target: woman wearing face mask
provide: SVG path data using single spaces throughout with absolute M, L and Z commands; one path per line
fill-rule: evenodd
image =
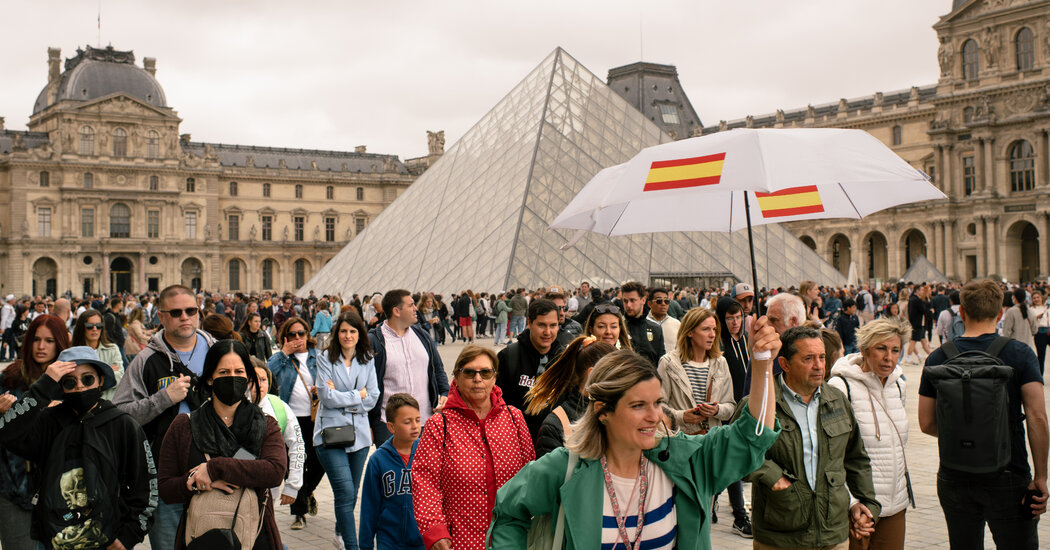
M 48 315 L 41 315 L 28 324 L 22 344 L 19 359 L 7 366 L 0 374 L 0 414 L 6 413 L 16 401 L 22 399 L 27 393 L 31 385 L 39 379 L 61 351 L 69 347 L 69 334 L 60 318 Z M 5 445 L 0 445 L 0 517 L 4 518 L 4 525 L 0 532 L 0 545 L 3 549 L 36 550 L 38 544 L 30 539 L 30 530 L 32 499 L 37 490 L 34 480 L 27 472 L 25 458 L 15 454 Z
M 263 414 L 259 407 L 253 406 L 246 397 L 250 386 L 258 387 L 257 376 L 244 345 L 232 340 L 222 340 L 211 346 L 206 357 L 201 379 L 209 387 L 211 398 L 190 414 L 176 416 L 164 438 L 158 461 L 158 480 L 161 499 L 168 503 L 188 503 L 195 491 L 219 490 L 230 494 L 241 488 L 256 491 L 261 508 L 262 528 L 253 548 L 257 550 L 282 550 L 282 544 L 274 516 L 273 501 L 266 497 L 269 489 L 283 482 L 287 461 L 285 447 L 277 421 Z M 186 518 L 184 513 L 177 532 L 175 550 L 183 549 L 186 544 Z
M 75 548 L 116 550 L 131 549 L 146 536 L 157 495 L 153 462 L 143 429 L 129 416 L 101 397 L 103 391 L 116 384 L 111 365 L 99 360 L 94 350 L 83 345 L 64 349 L 32 385 L 23 406 L 16 406 L 0 428 L 0 444 L 37 465 L 42 473 L 33 516 L 34 533 L 46 548 Z M 5 531 L 11 516 L 4 515 Z
M 262 316 L 256 311 L 249 311 L 239 331 L 243 342 L 247 348 L 251 356 L 266 362 L 272 355 L 272 342 L 269 335 L 262 327 Z
M 96 310 L 89 309 L 79 316 L 73 330 L 71 346 L 88 346 L 95 350 L 100 360 L 112 366 L 118 384 L 124 373 L 124 367 L 120 352 L 116 344 L 110 343 L 105 331 L 102 313 Z M 108 389 L 103 394 L 103 398 L 108 400 L 112 398 L 115 389 Z

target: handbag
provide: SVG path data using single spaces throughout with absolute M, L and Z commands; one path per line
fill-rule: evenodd
M 564 508 L 559 504 L 555 528 L 552 533 L 550 526 L 552 516 L 546 515 L 533 518 L 528 534 L 527 550 L 561 550 L 564 537 Z M 571 479 L 579 458 L 578 454 L 570 451 L 563 485 Z
M 256 490 L 242 488 L 229 494 L 216 489 L 196 494 L 191 498 L 186 511 L 185 533 L 187 550 L 232 550 L 251 549 L 262 530 L 263 516 L 261 510 L 265 509 L 269 491 L 264 491 L 265 496 L 261 507 Z
M 356 429 L 354 425 L 323 428 L 321 432 L 322 443 L 325 448 L 343 448 L 353 446 L 356 441 Z

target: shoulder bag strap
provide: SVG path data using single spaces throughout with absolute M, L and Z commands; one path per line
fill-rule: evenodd
M 560 421 L 563 429 L 563 440 L 567 439 L 572 432 L 571 424 L 567 416 L 566 412 L 562 406 L 557 406 L 553 412 Z
M 288 356 L 292 363 L 295 368 L 297 375 L 302 383 L 308 395 L 313 399 L 310 389 L 301 373 L 300 366 L 297 359 L 293 356 Z
M 1000 353 L 1009 342 L 1010 342 L 1011 338 L 1002 336 L 1000 336 L 987 348 L 986 353 L 994 357 L 998 357 Z
M 941 345 L 941 349 L 944 350 L 946 356 L 946 360 L 950 360 L 954 358 L 960 354 L 959 350 L 954 343 L 954 341 L 949 341 Z
M 904 461 L 906 485 L 910 503 L 915 510 L 916 504 L 909 470 L 907 463 L 905 446 L 902 438 L 892 416 L 881 402 L 880 400 L 872 400 L 880 405 L 894 430 L 902 449 L 902 456 Z
M 835 376 L 841 379 L 846 389 L 848 400 L 852 403 L 851 387 L 848 381 L 845 377 L 840 374 L 836 374 Z
M 564 534 L 564 507 L 559 504 L 559 509 L 557 517 L 554 538 L 554 542 L 552 546 L 552 550 L 561 550 L 563 544 Z M 570 480 L 574 472 L 579 456 L 577 453 L 570 451 L 563 485 Z

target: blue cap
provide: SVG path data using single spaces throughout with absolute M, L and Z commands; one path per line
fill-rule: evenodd
M 95 350 L 88 346 L 75 346 L 63 350 L 58 356 L 57 361 L 63 361 L 72 362 L 78 365 L 83 365 L 87 364 L 93 366 L 98 371 L 102 381 L 101 389 L 106 390 L 112 388 L 116 385 L 116 379 L 113 367 L 100 360 Z

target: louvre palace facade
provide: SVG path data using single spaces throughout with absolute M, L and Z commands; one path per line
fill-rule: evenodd
M 443 137 L 431 135 L 431 156 L 402 162 L 394 155 L 373 154 L 358 146 L 352 153 L 196 142 L 178 130 L 181 121 L 155 77 L 156 61 L 147 57 L 137 66 L 133 52 L 88 47 L 62 63 L 60 49 L 48 49 L 46 85 L 36 100 L 26 131 L 0 130 L 0 294 L 48 294 L 155 290 L 174 283 L 212 290 L 237 291 L 288 290 L 302 285 L 404 190 L 441 151 Z
M 861 128 L 880 139 L 911 164 L 929 174 L 949 198 L 890 209 L 861 220 L 831 220 L 785 223 L 786 227 L 846 275 L 852 263 L 861 281 L 900 277 L 921 255 L 926 257 L 944 274 L 955 281 L 991 275 L 1018 282 L 1050 277 L 1050 139 L 1050 0 L 953 0 L 950 12 L 933 25 L 940 43 L 935 54 L 941 74 L 937 83 L 898 91 L 755 116 L 703 128 L 704 134 L 740 127 L 771 128 L 824 127 Z

